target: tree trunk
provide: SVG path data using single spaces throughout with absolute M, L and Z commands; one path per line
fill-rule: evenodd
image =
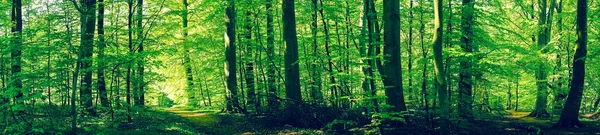
M 311 64 L 311 69 L 310 71 L 312 72 L 311 79 L 312 79 L 311 83 L 311 97 L 314 101 L 315 103 L 320 104 L 323 100 L 322 88 L 321 71 L 319 66 L 320 60 L 319 56 L 320 56 L 318 49 L 317 35 L 318 25 L 318 10 L 319 12 L 317 0 L 312 0 L 313 8 L 312 20 L 311 25 L 312 38 L 313 54 L 312 59 L 313 57 L 313 61 Z
M 184 30 L 183 37 L 183 47 L 184 51 L 183 52 L 184 62 L 183 64 L 185 69 L 186 75 L 186 84 L 187 82 L 186 92 L 188 96 L 188 105 L 196 105 L 195 101 L 196 101 L 195 97 L 196 97 L 194 89 L 194 79 L 192 71 L 194 71 L 192 69 L 189 49 L 187 41 L 188 31 L 188 5 L 189 5 L 187 0 L 183 0 L 183 4 L 184 8 L 182 16 L 183 30 Z
M 587 0 L 577 0 L 577 15 L 576 19 L 577 25 L 577 38 L 578 36 L 576 51 L 573 60 L 573 77 L 571 81 L 571 86 L 569 94 L 565 103 L 565 106 L 561 113 L 559 121 L 552 127 L 558 128 L 562 128 L 583 127 L 584 125 L 580 122 L 578 118 L 583 94 L 584 87 L 585 69 L 585 60 L 587 53 L 588 30 L 587 25 L 587 21 L 588 9 Z
M 98 0 L 98 27 L 98 31 L 97 29 L 98 35 L 98 40 L 99 38 L 98 47 L 99 48 L 98 55 L 98 71 L 97 75 L 98 79 L 97 81 L 99 96 L 101 103 L 102 107 L 108 107 L 109 105 L 108 97 L 106 89 L 105 74 L 105 67 L 104 53 L 106 45 L 106 43 L 104 33 L 104 5 L 105 5 L 103 0 Z
M 295 7 L 294 2 L 296 0 L 283 0 L 282 6 L 283 14 L 283 35 L 285 47 L 285 75 L 286 97 L 287 99 L 292 100 L 287 104 L 286 109 L 287 112 L 290 113 L 288 117 L 287 122 L 291 124 L 295 124 L 299 121 L 294 117 L 296 113 L 299 113 L 298 106 L 302 101 L 302 97 L 300 87 L 299 66 L 296 62 L 298 61 L 298 45 L 296 29 Z
M 253 52 L 254 45 L 252 42 L 252 21 L 251 17 L 252 17 L 251 9 L 247 9 L 246 13 L 245 22 L 245 30 L 244 39 L 245 37 L 246 51 L 247 57 L 250 58 L 246 61 L 245 78 L 245 79 L 247 90 L 246 89 L 247 95 L 247 105 L 251 108 L 257 111 L 259 110 L 259 106 L 257 106 L 256 94 L 255 90 L 254 79 L 254 66 L 253 59 L 254 61 Z M 246 4 L 251 5 L 252 5 L 252 1 L 251 0 L 247 0 Z
M 538 68 L 536 71 L 536 75 L 537 83 L 536 81 L 537 89 L 537 97 L 535 106 L 534 110 L 527 116 L 533 117 L 540 118 L 549 118 L 550 116 L 547 110 L 547 99 L 548 93 L 547 88 L 548 90 L 547 74 L 545 70 L 546 65 L 544 61 L 540 61 L 538 64 Z M 554 0 L 552 0 L 550 4 L 550 8 L 547 7 L 547 0 L 540 0 L 540 11 L 538 23 L 539 27 L 538 42 L 537 41 L 538 48 L 542 54 L 547 52 L 546 47 L 550 39 L 551 32 L 553 11 L 555 4 Z M 545 61 L 545 58 L 540 59 Z M 551 8 L 553 10 L 547 10 Z
M 137 68 L 138 77 L 136 77 L 136 81 L 137 87 L 136 91 L 137 95 L 136 97 L 135 104 L 137 106 L 144 106 L 145 102 L 144 103 L 145 97 L 145 93 L 144 89 L 145 85 L 144 78 L 144 64 L 145 58 L 143 52 L 144 52 L 143 39 L 144 41 L 143 32 L 143 26 L 142 21 L 143 23 L 143 0 L 137 0 L 137 6 L 136 4 L 137 10 L 137 28 L 138 54 L 142 55 L 141 60 L 138 61 L 137 65 L 138 70 Z
M 449 104 L 447 100 L 446 87 L 447 87 L 446 80 L 446 75 L 443 66 L 443 53 L 442 55 L 443 48 L 442 44 L 443 30 L 442 21 L 443 23 L 443 15 L 442 4 L 441 0 L 434 0 L 435 27 L 434 28 L 435 31 L 433 39 L 434 39 L 433 43 L 434 59 L 434 64 L 436 76 L 436 84 L 438 96 L 440 110 L 440 114 L 443 119 L 447 119 L 449 111 Z
M 278 99 L 277 92 L 276 71 L 275 59 L 274 44 L 274 31 L 273 16 L 273 12 L 274 8 L 272 7 L 273 3 L 272 0 L 266 0 L 266 4 L 265 4 L 267 15 L 266 19 L 267 43 L 267 47 L 266 52 L 268 57 L 269 63 L 267 67 L 268 76 L 267 81 L 268 85 L 267 86 L 267 96 L 268 94 L 267 101 L 269 111 L 274 112 L 279 109 L 279 101 L 276 100 Z
M 13 46 L 10 53 L 11 59 L 11 83 L 9 83 L 9 87 L 14 90 L 16 90 L 17 96 L 16 94 L 15 98 L 18 104 L 22 104 L 24 102 L 20 99 L 23 97 L 23 92 L 22 88 L 23 88 L 21 73 L 22 67 L 21 69 L 22 57 L 21 59 L 23 45 L 23 41 L 22 37 L 23 33 L 22 5 L 22 0 L 12 0 L 11 23 L 15 24 L 11 29 L 11 33 L 13 33 L 14 38 L 12 44 Z M 19 113 L 25 113 L 21 110 L 18 110 Z
M 404 99 L 402 80 L 402 75 L 401 68 L 400 39 L 400 25 L 399 4 L 399 0 L 385 0 L 384 3 L 384 36 L 385 45 L 384 52 L 384 57 L 385 61 L 383 65 L 385 74 L 381 76 L 386 87 L 385 94 L 388 98 L 387 99 L 387 104 L 393 106 L 391 111 L 397 112 L 402 111 L 407 111 Z
M 235 4 L 234 0 L 227 0 L 228 5 L 226 8 L 226 17 L 225 21 L 226 25 L 225 42 L 225 46 L 226 50 L 225 51 L 226 61 L 224 65 L 225 69 L 226 83 L 226 88 L 229 94 L 229 101 L 227 101 L 228 105 L 232 108 L 228 108 L 227 112 L 244 112 L 242 108 L 241 108 L 239 104 L 238 97 L 236 74 L 236 37 L 235 33 L 236 27 L 235 22 L 236 24 L 236 17 Z
M 474 63 L 472 58 L 469 55 L 460 62 L 460 66 L 462 70 L 459 74 L 459 98 L 458 109 L 460 117 L 469 120 L 473 120 L 472 103 L 473 103 L 472 92 L 473 78 L 471 73 L 474 72 L 472 67 Z M 463 4 L 462 13 L 461 26 L 463 34 L 461 38 L 462 43 L 461 47 L 466 54 L 473 53 L 473 49 L 472 44 L 473 44 L 474 32 L 472 27 L 474 23 L 474 3 L 470 0 L 463 0 L 462 3 Z
M 86 0 L 81 3 L 82 10 L 81 17 L 82 24 L 81 27 L 82 32 L 81 35 L 80 49 L 81 53 L 80 59 L 81 57 L 81 67 L 83 71 L 83 75 L 82 85 L 80 93 L 80 97 L 82 101 L 82 104 L 88 113 L 93 116 L 96 116 L 96 112 L 92 107 L 92 100 L 93 102 L 92 93 L 92 70 L 89 70 L 92 66 L 93 41 L 94 37 L 96 18 L 95 9 L 96 0 Z
M 415 105 L 417 104 L 413 103 L 413 95 L 415 95 L 417 94 L 413 92 L 413 76 L 411 72 L 412 72 L 413 64 L 413 26 L 414 16 L 413 12 L 414 8 L 413 5 L 414 1 L 412 0 L 410 0 L 409 3 L 409 9 L 410 7 L 409 16 L 409 40 L 407 45 L 408 51 L 407 49 L 408 55 L 408 80 L 408 101 L 410 105 Z

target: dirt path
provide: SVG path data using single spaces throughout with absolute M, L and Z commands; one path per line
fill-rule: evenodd
M 267 122 L 263 119 L 253 118 L 248 118 L 242 115 L 236 114 L 231 114 L 210 112 L 192 111 L 187 110 L 179 108 L 165 108 L 166 111 L 170 112 L 189 120 L 196 124 L 200 130 L 208 134 L 227 135 L 237 135 L 241 134 L 245 135 L 258 134 L 302 134 L 319 134 L 318 131 L 302 129 L 299 129 L 287 126 L 281 126 L 271 122 Z

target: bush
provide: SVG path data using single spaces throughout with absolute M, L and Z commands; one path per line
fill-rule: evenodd
M 357 127 L 357 123 L 353 121 L 336 119 L 326 125 L 323 129 L 326 133 L 331 134 L 351 134 L 350 129 L 356 128 Z

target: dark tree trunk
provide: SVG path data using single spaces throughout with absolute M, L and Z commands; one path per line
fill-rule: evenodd
M 571 86 L 569 94 L 565 103 L 565 106 L 561 113 L 559 121 L 552 127 L 558 128 L 562 128 L 583 127 L 584 125 L 579 121 L 578 117 L 581 106 L 582 97 L 584 88 L 585 68 L 585 59 L 587 55 L 587 40 L 588 34 L 587 21 L 588 9 L 587 0 L 577 0 L 577 15 L 576 19 L 577 25 L 577 38 L 578 36 L 576 51 L 573 60 L 573 77 L 571 81 Z
M 385 93 L 387 97 L 387 104 L 393 106 L 391 110 L 396 112 L 403 111 L 407 111 L 404 99 L 402 80 L 402 73 L 401 68 L 400 39 L 400 25 L 399 4 L 399 0 L 385 0 L 384 3 L 384 42 L 385 40 L 384 57 L 385 61 L 383 65 L 385 74 L 382 75 L 382 77 L 385 87 L 386 85 Z
M 225 45 L 225 49 L 226 47 L 225 53 L 226 61 L 224 67 L 225 67 L 226 87 L 229 97 L 227 102 L 228 106 L 226 112 L 243 112 L 243 110 L 239 104 L 238 97 L 236 74 L 236 37 L 235 33 L 236 27 L 235 22 L 236 24 L 236 17 L 235 4 L 234 0 L 227 0 L 226 15 L 225 24 L 226 22 Z
M 99 38 L 98 47 L 99 50 L 98 55 L 98 71 L 97 75 L 98 79 L 97 81 L 99 96 L 101 103 L 102 107 L 108 107 L 110 103 L 109 102 L 106 88 L 105 75 L 105 67 L 104 53 L 106 45 L 106 43 L 104 33 L 104 5 L 105 5 L 103 0 L 98 0 L 98 27 L 98 31 L 97 29 L 98 35 L 98 40 Z
M 296 27 L 295 9 L 294 0 L 283 0 L 282 6 L 283 14 L 283 36 L 285 47 L 285 75 L 286 97 L 287 99 L 292 100 L 286 106 L 286 112 L 290 113 L 287 119 L 288 123 L 293 124 L 297 124 L 298 120 L 294 117 L 299 111 L 298 105 L 302 102 L 302 97 L 300 87 L 299 66 L 296 62 L 298 61 L 298 45 Z
M 137 94 L 135 102 L 136 107 L 137 106 L 144 106 L 145 102 L 144 103 L 145 97 L 145 93 L 144 89 L 145 85 L 144 78 L 144 62 L 145 60 L 143 52 L 144 52 L 143 39 L 144 41 L 143 32 L 143 23 L 142 25 L 143 19 L 143 0 L 137 0 L 137 6 L 136 4 L 137 10 L 137 28 L 136 30 L 137 34 L 138 54 L 141 54 L 141 60 L 138 61 L 137 66 L 137 72 L 138 74 L 136 78 L 137 89 L 135 90 Z
M 21 59 L 23 45 L 23 41 L 22 37 L 23 33 L 22 5 L 22 0 L 12 0 L 11 23 L 16 24 L 11 27 L 11 31 L 14 37 L 12 44 L 13 46 L 10 53 L 11 59 L 11 83 L 9 83 L 9 87 L 16 91 L 17 94 L 15 98 L 18 104 L 22 104 L 22 100 L 23 94 L 22 90 L 23 86 L 21 77 L 21 73 L 22 67 L 21 69 L 22 57 Z M 19 109 L 18 113 L 23 113 L 25 112 Z
M 80 50 L 81 52 L 81 67 L 83 71 L 83 75 L 82 85 L 80 93 L 80 97 L 82 101 L 83 106 L 89 114 L 96 117 L 96 113 L 92 106 L 92 100 L 93 102 L 92 93 L 92 70 L 88 69 L 92 67 L 92 63 L 93 43 L 95 29 L 96 17 L 96 10 L 95 6 L 96 2 L 95 0 L 85 0 L 81 2 L 82 11 L 81 16 L 82 23 L 81 28 L 82 31 L 81 36 Z

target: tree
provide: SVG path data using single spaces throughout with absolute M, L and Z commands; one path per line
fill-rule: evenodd
M 183 59 L 183 63 L 185 71 L 187 87 L 186 88 L 186 92 L 188 96 L 188 104 L 191 105 L 195 105 L 195 98 L 196 94 L 194 92 L 194 79 L 192 71 L 193 71 L 189 51 L 190 50 L 188 46 L 189 46 L 187 42 L 188 34 L 188 6 L 189 4 L 187 0 L 183 0 L 183 4 L 184 10 L 183 8 L 182 14 L 183 32 Z
M 279 103 L 277 99 L 277 93 L 276 83 L 275 79 L 276 77 L 275 73 L 277 68 L 274 62 L 275 58 L 274 45 L 274 36 L 273 15 L 273 4 L 272 0 L 266 0 L 265 6 L 267 11 L 266 16 L 266 21 L 267 29 L 266 27 L 267 35 L 267 47 L 266 51 L 269 63 L 267 67 L 268 76 L 267 83 L 268 83 L 267 87 L 268 95 L 267 100 L 268 106 L 270 111 L 277 110 L 279 107 Z
M 137 27 L 136 31 L 137 33 L 137 39 L 138 45 L 137 49 L 138 53 L 142 55 L 141 60 L 139 60 L 137 64 L 138 68 L 137 71 L 138 75 L 136 78 L 136 84 L 137 84 L 136 88 L 135 105 L 138 106 L 144 106 L 145 95 L 144 88 L 145 84 L 144 79 L 144 53 L 143 55 L 144 49 L 144 41 L 143 26 L 142 21 L 143 23 L 143 0 L 137 0 L 137 17 L 136 15 Z
M 550 116 L 547 110 L 547 106 L 548 86 L 546 69 L 546 62 L 542 61 L 545 58 L 540 58 L 540 60 L 538 63 L 538 68 L 535 73 L 537 81 L 536 83 L 537 89 L 537 97 L 535 106 L 534 110 L 527 116 L 533 117 L 540 118 L 546 118 L 550 117 Z M 548 6 L 548 0 L 540 0 L 539 7 L 540 10 L 538 23 L 539 31 L 537 39 L 537 46 L 542 55 L 548 51 L 546 47 L 550 40 L 551 31 L 552 25 L 552 18 L 554 10 L 555 2 L 554 0 L 551 0 L 549 9 Z
M 106 89 L 105 74 L 105 62 L 104 57 L 105 55 L 106 41 L 104 33 L 104 7 L 105 5 L 103 0 L 98 0 L 98 24 L 97 29 L 99 42 L 98 43 L 98 50 L 99 48 L 98 55 L 98 65 L 99 65 L 97 73 L 97 85 L 100 99 L 102 107 L 108 107 L 109 105 L 108 97 Z
M 437 88 L 438 97 L 440 109 L 441 110 L 440 115 L 446 119 L 448 117 L 447 113 L 449 112 L 449 103 L 447 98 L 446 86 L 447 88 L 445 71 L 443 67 L 443 53 L 442 55 L 443 48 L 442 44 L 443 32 L 443 28 L 442 24 L 443 20 L 443 15 L 442 4 L 441 0 L 434 0 L 434 12 L 435 16 L 434 23 L 435 24 L 434 29 L 435 30 L 433 40 L 434 65 L 436 77 L 435 83 Z
M 92 107 L 92 103 L 93 99 L 92 94 L 92 70 L 89 69 L 93 66 L 92 65 L 93 41 L 95 32 L 96 14 L 96 0 L 83 0 L 81 3 L 81 15 L 80 15 L 82 23 L 81 28 L 82 32 L 81 35 L 81 39 L 79 51 L 81 51 L 79 57 L 81 60 L 81 67 L 83 70 L 83 77 L 82 84 L 80 92 L 80 96 L 84 107 L 92 116 L 96 116 L 96 112 Z
M 292 100 L 286 105 L 286 111 L 289 115 L 287 121 L 292 124 L 296 123 L 296 118 L 294 118 L 295 114 L 298 113 L 298 106 L 302 101 L 302 97 L 300 87 L 299 66 L 297 62 L 298 60 L 298 45 L 296 29 L 296 24 L 294 0 L 283 0 L 282 6 L 283 16 L 282 15 L 283 22 L 283 35 L 285 47 L 285 53 L 284 57 L 285 61 L 284 63 L 285 73 L 286 99 Z
M 24 102 L 22 101 L 23 93 L 22 89 L 23 87 L 21 73 L 22 69 L 21 66 L 22 60 L 21 56 L 22 56 L 23 41 L 22 37 L 23 33 L 22 5 L 22 0 L 12 0 L 11 21 L 14 25 L 12 25 L 11 30 L 13 35 L 12 44 L 13 46 L 10 52 L 11 60 L 11 77 L 12 83 L 8 86 L 14 91 L 18 94 L 15 96 L 15 101 L 20 104 Z M 19 113 L 23 113 L 25 112 L 19 109 Z
M 259 102 L 258 102 L 255 90 L 254 75 L 254 65 L 253 61 L 254 61 L 253 51 L 254 45 L 252 42 L 252 18 L 251 20 L 252 14 L 251 9 L 247 9 L 246 11 L 246 15 L 244 25 L 245 28 L 244 35 L 246 47 L 246 53 L 248 58 L 249 58 L 246 62 L 245 76 L 245 80 L 247 89 L 247 96 L 248 98 L 247 103 L 250 107 L 256 111 L 259 111 L 260 107 Z M 252 2 L 251 0 L 246 0 L 247 4 L 251 6 Z
M 553 126 L 556 128 L 563 128 L 582 127 L 584 126 L 578 119 L 581 106 L 582 97 L 584 89 L 585 77 L 585 73 L 586 66 L 585 61 L 587 54 L 588 30 L 587 21 L 588 9 L 587 0 L 577 0 L 577 15 L 576 19 L 577 40 L 577 45 L 574 56 L 573 61 L 573 77 L 571 80 L 571 87 L 566 101 L 561 113 L 559 121 Z
M 460 66 L 462 70 L 459 74 L 459 101 L 458 106 L 459 116 L 466 119 L 471 120 L 473 119 L 472 108 L 473 99 L 472 96 L 473 78 L 471 73 L 474 72 L 472 68 L 473 66 L 473 59 L 467 56 L 460 62 Z M 474 11 L 474 2 L 470 0 L 463 0 L 462 17 L 461 25 L 462 29 L 462 35 L 461 40 L 462 42 L 461 47 L 465 53 L 469 54 L 473 52 L 473 42 L 474 36 L 473 25 L 474 21 L 473 17 Z
M 226 88 L 228 92 L 228 98 L 226 110 L 228 112 L 241 112 L 243 111 L 239 104 L 238 97 L 236 74 L 236 27 L 236 17 L 235 4 L 234 0 L 227 0 L 226 15 L 225 21 L 226 25 L 225 42 L 225 49 L 226 47 L 225 53 L 226 61 L 224 65 L 225 70 L 226 84 Z
M 385 91 L 387 98 L 387 104 L 393 106 L 391 110 L 396 112 L 403 111 L 407 111 L 404 99 L 402 80 L 402 75 L 401 68 L 400 51 L 400 25 L 399 4 L 399 0 L 385 0 L 384 3 L 384 42 L 385 40 L 384 57 L 385 61 L 383 63 L 385 74 L 381 76 L 386 87 Z

